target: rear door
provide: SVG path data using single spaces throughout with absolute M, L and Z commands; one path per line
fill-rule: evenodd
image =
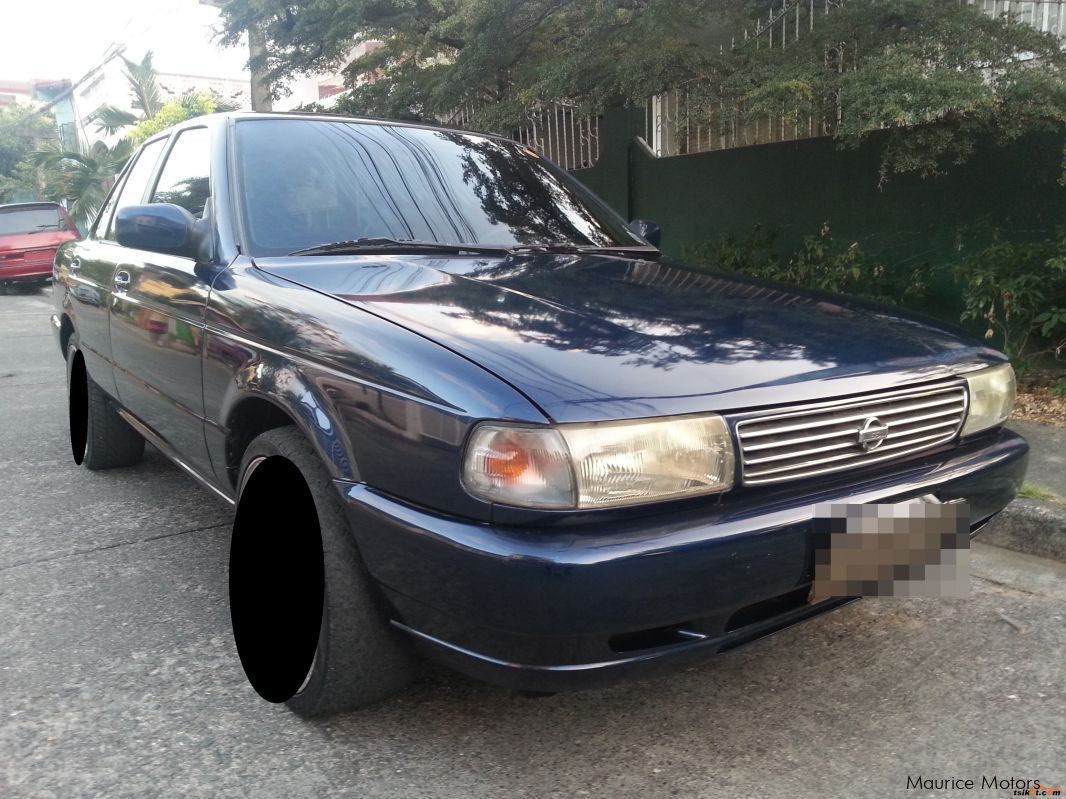
M 59 279 L 69 287 L 64 300 L 77 332 L 88 372 L 95 382 L 113 396 L 117 396 L 112 370 L 113 359 L 108 321 L 108 310 L 112 295 L 113 277 L 124 250 L 115 241 L 113 217 L 116 208 L 142 203 L 166 141 L 164 137 L 144 145 L 118 186 L 114 189 L 87 238 L 72 245 L 66 259 L 59 266 Z
M 204 310 L 211 285 L 199 276 L 194 259 L 125 248 L 113 280 L 111 339 L 118 393 L 122 404 L 169 444 L 180 458 L 201 473 L 211 473 L 204 440 L 201 354 L 204 330 Z M 210 160 L 211 134 L 207 128 L 188 128 L 178 133 L 165 157 L 148 202 L 166 202 L 182 206 L 198 218 L 203 218 L 211 192 Z

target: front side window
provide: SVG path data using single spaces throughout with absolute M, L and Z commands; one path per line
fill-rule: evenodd
M 50 205 L 0 208 L 0 236 L 36 233 L 69 229 L 65 218 L 56 206 Z
M 181 206 L 197 218 L 201 218 L 210 192 L 209 168 L 210 164 L 210 136 L 207 128 L 193 128 L 180 133 L 165 162 L 151 199 L 151 203 L 169 203 Z
M 102 223 L 106 219 L 107 229 L 104 237 L 115 241 L 114 220 L 118 210 L 124 207 L 141 204 L 149 181 L 166 140 L 163 138 L 144 145 L 129 171 L 126 179 L 120 189 L 112 194 L 100 217 Z
M 480 135 L 385 124 L 303 119 L 248 119 L 236 124 L 237 157 L 245 234 L 251 255 L 278 255 L 326 243 L 369 237 L 508 247 L 539 244 L 568 244 L 578 246 L 642 246 L 643 242 L 627 230 L 623 222 L 567 174 L 519 144 Z

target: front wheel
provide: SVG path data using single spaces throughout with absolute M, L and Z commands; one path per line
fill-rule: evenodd
M 270 702 L 286 702 L 293 711 L 304 717 L 325 716 L 361 707 L 395 694 L 414 677 L 416 661 L 398 632 L 389 625 L 381 599 L 365 568 L 350 531 L 337 490 L 314 450 L 296 427 L 284 427 L 265 432 L 251 442 L 242 460 L 240 496 L 233 531 L 229 574 L 231 617 L 236 645 L 245 672 L 256 691 Z

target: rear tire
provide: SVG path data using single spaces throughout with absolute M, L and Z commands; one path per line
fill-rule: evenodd
M 297 427 L 281 427 L 262 434 L 251 442 L 241 462 L 241 486 L 230 557 L 230 599 L 234 636 L 245 672 L 256 691 L 271 702 L 286 702 L 291 710 L 302 717 L 320 717 L 351 710 L 385 699 L 402 689 L 416 674 L 416 661 L 400 634 L 387 621 L 383 601 L 366 570 L 351 533 L 337 489 L 313 448 Z
M 68 414 L 72 454 L 76 463 L 94 471 L 134 465 L 142 459 L 145 441 L 118 413 L 112 400 L 88 375 L 76 341 L 68 343 L 67 355 L 68 367 Z

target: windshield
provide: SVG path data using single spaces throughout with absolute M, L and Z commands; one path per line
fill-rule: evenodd
M 12 235 L 68 229 L 65 218 L 61 214 L 56 206 L 36 206 L 25 208 L 0 209 L 0 235 Z
M 277 255 L 330 242 L 377 237 L 451 244 L 464 243 L 507 247 L 540 244 L 638 247 L 647 245 L 628 230 L 622 221 L 573 179 L 519 144 L 478 135 L 384 124 L 302 119 L 243 120 L 235 127 L 245 231 L 252 255 Z

